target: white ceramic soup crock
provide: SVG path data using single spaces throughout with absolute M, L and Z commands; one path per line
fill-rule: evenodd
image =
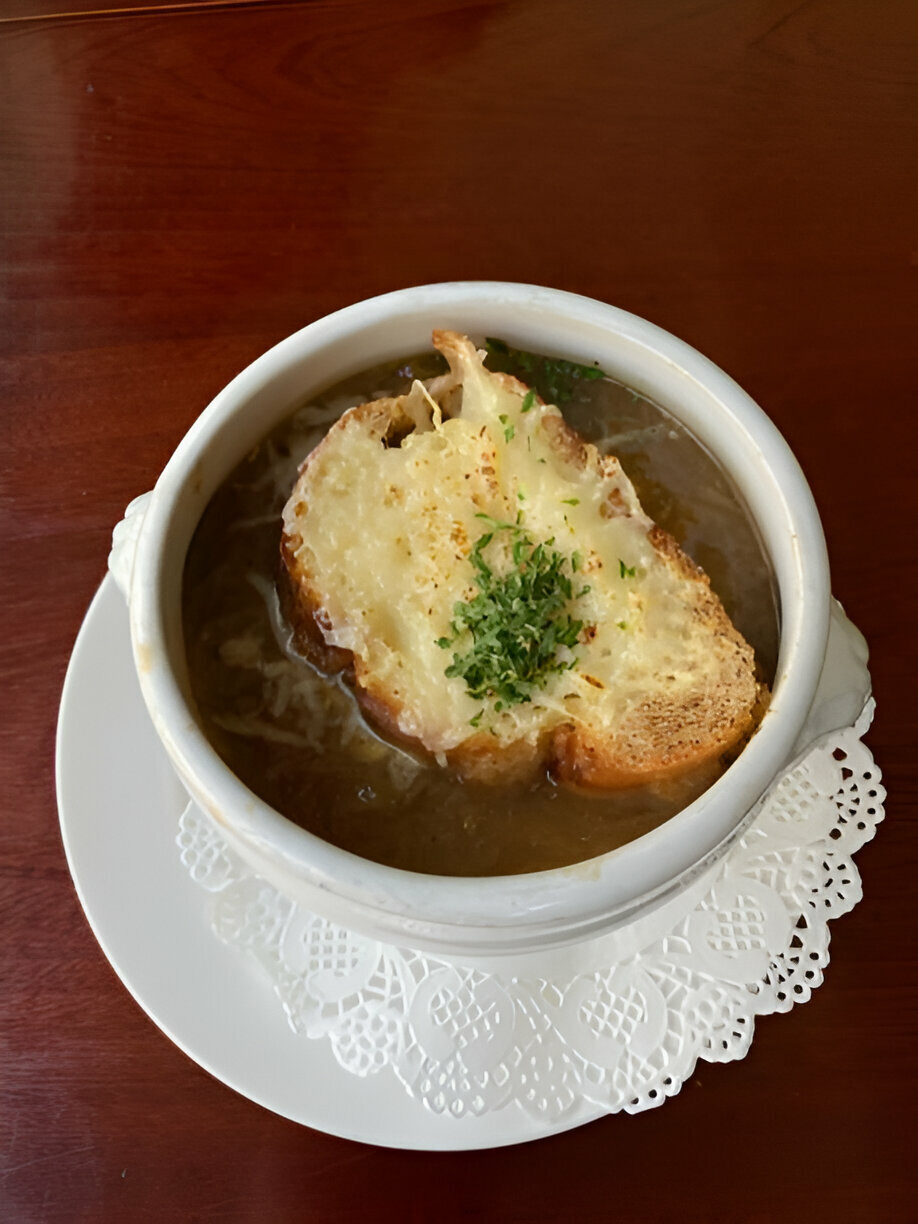
M 333 922 L 377 938 L 448 957 L 477 957 L 538 951 L 600 935 L 634 919 L 686 887 L 723 854 L 745 826 L 763 795 L 796 755 L 819 734 L 854 722 L 869 692 L 864 641 L 831 600 L 825 542 L 810 490 L 794 457 L 769 419 L 727 375 L 689 346 L 635 315 L 583 297 L 522 284 L 468 282 L 410 288 L 359 303 L 311 324 L 267 352 L 234 379 L 209 405 L 179 445 L 151 493 L 133 503 L 116 532 L 111 566 L 129 601 L 133 653 L 142 691 L 160 739 L 191 797 L 217 822 L 231 848 L 282 892 Z M 201 731 L 188 685 L 182 637 L 181 588 L 185 554 L 199 518 L 221 481 L 261 438 L 309 396 L 362 369 L 427 347 L 433 327 L 501 337 L 514 346 L 600 366 L 610 375 L 668 409 L 720 460 L 750 508 L 771 559 L 780 593 L 781 640 L 773 700 L 760 728 L 739 758 L 705 794 L 661 827 L 622 848 L 575 867 L 513 877 L 451 878 L 421 875 L 379 865 L 332 846 L 291 823 L 252 793 L 225 766 Z

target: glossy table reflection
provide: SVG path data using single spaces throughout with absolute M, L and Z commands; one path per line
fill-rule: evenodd
M 0 193 L 2 197 L 0 676 L 2 687 L 0 890 L 3 923 L 0 1118 L 0 1218 L 10 1221 L 464 1219 L 673 1219 L 889 1221 L 915 1218 L 909 1099 L 915 1087 L 916 973 L 914 945 L 916 676 L 913 440 L 918 9 L 904 0 L 728 0 L 724 2 L 433 0 L 140 5 L 8 0 L 0 13 Z M 369 1148 L 299 1128 L 234 1095 L 175 1050 L 122 990 L 92 938 L 73 894 L 58 835 L 53 783 L 54 722 L 64 670 L 79 623 L 104 569 L 110 531 L 128 500 L 149 486 L 187 426 L 232 375 L 276 340 L 336 307 L 401 285 L 466 278 L 521 279 L 587 293 L 648 317 L 694 344 L 734 376 L 777 421 L 810 479 L 826 525 L 836 593 L 870 642 L 879 715 L 869 741 L 890 790 L 887 825 L 858 857 L 867 899 L 835 926 L 827 982 L 801 1010 L 762 1021 L 746 1061 L 700 1069 L 678 1098 L 649 1114 L 613 1117 L 524 1148 L 436 1156 Z

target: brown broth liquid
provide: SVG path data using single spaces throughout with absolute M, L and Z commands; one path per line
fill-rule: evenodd
M 192 689 L 205 733 L 228 766 L 250 789 L 291 820 L 329 842 L 369 859 L 413 871 L 444 875 L 485 876 L 532 872 L 583 862 L 638 838 L 667 820 L 705 789 L 701 782 L 590 796 L 557 786 L 546 776 L 531 784 L 497 787 L 464 782 L 451 772 L 383 741 L 364 721 L 345 682 L 323 676 L 292 650 L 275 591 L 282 512 L 302 461 L 344 409 L 380 395 L 405 393 L 413 377 L 428 378 L 443 368 L 437 355 L 429 354 L 379 366 L 344 381 L 294 413 L 233 471 L 207 506 L 189 549 L 183 579 L 184 635 Z M 612 380 L 583 381 L 563 409 L 566 419 L 587 438 L 619 457 L 647 512 L 706 570 L 730 617 L 754 648 L 763 679 L 773 679 L 778 645 L 776 591 L 767 558 L 745 507 L 713 458 L 666 411 Z

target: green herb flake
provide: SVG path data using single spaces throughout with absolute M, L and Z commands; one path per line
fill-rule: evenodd
M 636 574 L 636 567 L 628 567 L 623 560 L 619 559 L 620 575 L 621 578 L 633 578 Z
M 524 402 L 537 391 L 545 402 L 559 406 L 569 401 L 576 391 L 579 383 L 593 381 L 606 377 L 605 372 L 597 365 L 584 365 L 563 359 L 552 358 L 513 348 L 500 339 L 489 337 L 486 341 L 489 369 L 509 373 L 532 385 Z M 522 411 L 528 411 L 532 406 L 531 402 L 528 408 L 523 406 Z
M 508 425 L 504 430 L 505 441 L 509 443 L 515 435 L 515 429 L 513 425 Z
M 562 504 L 574 506 L 579 505 L 579 498 L 574 497 L 567 499 L 562 499 Z
M 536 397 L 536 393 L 534 389 L 529 389 L 522 401 L 521 410 L 522 413 L 527 413 L 531 410 L 535 403 Z
M 533 689 L 544 686 L 550 675 L 569 669 L 576 662 L 566 654 L 577 646 L 583 622 L 573 618 L 569 605 L 589 588 L 574 595 L 567 557 L 553 548 L 554 539 L 537 543 L 524 531 L 516 527 L 511 551 L 512 567 L 501 573 L 495 572 L 484 554 L 494 539 L 495 530 L 488 531 L 478 539 L 468 558 L 475 571 L 477 594 L 469 601 L 455 603 L 451 625 L 453 637 L 437 642 L 455 649 L 445 675 L 464 679 L 467 691 L 475 700 L 493 699 L 495 713 L 531 700 Z
M 621 630 L 627 630 L 628 626 L 626 621 L 622 621 L 617 622 L 617 627 Z
M 505 530 L 515 531 L 515 525 L 509 522 L 495 519 L 490 515 L 484 512 L 476 512 L 475 517 L 484 521 L 488 524 L 492 531 Z M 486 547 L 486 543 L 481 542 L 484 537 L 481 537 L 475 547 L 482 549 Z
M 469 720 L 469 725 L 476 728 L 480 725 L 483 716 L 485 712 L 483 707 L 473 718 Z
M 581 569 L 582 563 L 582 556 L 579 551 L 575 551 L 572 555 L 571 560 L 571 565 L 572 571 L 576 573 Z

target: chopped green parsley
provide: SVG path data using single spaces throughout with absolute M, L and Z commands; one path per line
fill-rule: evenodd
M 570 400 L 576 391 L 578 382 L 596 380 L 606 377 L 605 372 L 596 365 L 583 365 L 563 359 L 550 358 L 513 348 L 500 339 L 489 337 L 486 341 L 489 369 L 508 372 L 533 385 L 524 400 L 521 412 L 529 411 L 534 403 L 536 389 L 545 402 L 559 406 Z M 529 401 L 529 394 L 534 397 Z
M 628 567 L 623 560 L 619 559 L 620 575 L 621 578 L 633 578 L 636 574 L 636 567 Z
M 515 429 L 513 425 L 508 423 L 508 418 L 507 414 L 499 414 L 498 419 L 504 427 L 504 436 L 506 441 L 509 442 L 515 435 Z
M 570 604 L 590 590 L 586 586 L 575 592 L 568 569 L 574 570 L 573 562 L 554 548 L 554 538 L 538 543 L 520 526 L 478 514 L 490 527 L 474 544 L 469 559 L 474 571 L 477 593 L 472 599 L 454 604 L 451 637 L 441 637 L 436 644 L 443 649 L 455 649 L 445 675 L 464 679 L 468 693 L 476 700 L 493 699 L 495 713 L 513 705 L 530 701 L 534 688 L 544 686 L 550 675 L 573 668 L 576 660 L 571 653 L 577 644 L 584 623 L 571 615 Z M 512 566 L 502 573 L 495 572 L 486 553 L 497 534 L 510 531 Z M 481 712 L 470 723 L 478 727 Z

